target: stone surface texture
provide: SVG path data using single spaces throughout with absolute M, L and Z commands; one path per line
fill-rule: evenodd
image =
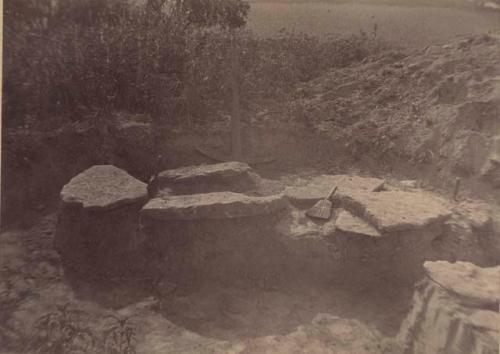
M 397 232 L 412 229 L 421 229 L 435 222 L 442 222 L 452 214 L 450 208 L 445 201 L 432 194 L 419 190 L 408 191 L 398 190 L 384 190 L 384 180 L 376 178 L 368 178 L 356 176 L 340 175 L 323 175 L 311 179 L 306 185 L 287 187 L 284 193 L 292 202 L 314 202 L 325 197 L 332 186 L 337 186 L 338 190 L 332 198 L 337 207 L 341 206 L 370 224 L 381 233 L 390 232 Z
M 149 201 L 143 208 L 141 212 L 142 216 L 152 218 L 166 220 L 188 220 L 211 219 L 222 219 L 254 216 L 274 213 L 283 209 L 287 206 L 287 200 L 281 195 L 262 197 L 254 197 L 232 192 L 215 192 L 211 193 L 174 196 L 162 198 L 156 198 Z
M 442 199 L 430 193 L 417 189 L 409 191 L 393 188 L 387 190 L 382 179 L 356 177 L 341 175 L 331 176 L 323 175 L 286 189 L 285 194 L 298 209 L 291 208 L 289 213 L 285 213 L 282 220 L 278 224 L 277 230 L 293 260 L 297 272 L 306 270 L 312 278 L 320 275 L 324 279 L 337 279 L 340 274 L 348 274 L 349 281 L 362 283 L 375 281 L 388 274 L 403 281 L 411 283 L 421 277 L 424 271 L 422 265 L 425 260 L 439 258 L 440 254 L 448 252 L 444 246 L 459 239 L 450 233 L 447 240 L 434 241 L 447 230 L 446 223 L 452 214 L 452 207 Z M 333 184 L 339 188 L 333 197 L 334 213 L 331 220 L 325 223 L 314 221 L 304 216 L 304 211 L 318 199 L 325 197 L 324 191 L 330 189 Z M 473 213 L 475 222 L 480 223 L 484 221 L 482 213 Z M 465 241 L 456 244 L 465 244 L 474 237 L 466 237 Z
M 251 189 L 256 184 L 252 178 L 250 166 L 244 163 L 238 162 L 224 162 L 226 163 L 208 164 L 183 167 L 176 169 L 164 171 L 159 174 L 158 179 L 161 188 L 168 187 L 172 189 L 175 194 L 208 193 L 206 192 L 227 191 L 241 192 Z
M 303 185 L 287 187 L 285 190 L 285 194 L 291 201 L 300 202 L 314 202 L 319 200 L 325 198 L 333 186 L 338 186 L 338 192 L 342 192 L 344 194 L 348 194 L 352 191 L 363 191 L 370 192 L 379 190 L 383 188 L 385 181 L 381 179 L 344 175 L 320 175 L 322 176 L 313 177 L 307 184 Z
M 109 210 L 123 205 L 136 203 L 145 200 L 147 196 L 147 185 L 131 176 L 123 170 L 111 165 L 97 165 L 86 170 L 71 179 L 69 183 L 64 186 L 60 194 L 61 200 L 64 204 L 77 204 L 88 210 Z
M 473 306 L 495 306 L 500 301 L 500 266 L 488 268 L 482 268 L 467 262 L 461 262 L 451 263 L 443 261 L 428 262 L 423 265 L 428 277 L 436 283 L 457 297 L 460 301 Z
M 161 180 L 175 183 L 176 182 L 183 182 L 187 181 L 194 182 L 199 179 L 215 177 L 224 179 L 229 178 L 238 177 L 249 172 L 252 169 L 247 164 L 238 162 L 226 162 L 228 163 L 209 164 L 205 165 L 191 166 L 161 172 L 159 176 Z
M 469 263 L 459 262 L 455 264 L 444 262 L 426 262 L 427 276 L 417 286 L 414 294 L 412 308 L 403 323 L 397 337 L 404 350 L 404 354 L 433 354 L 442 353 L 465 354 L 498 353 L 499 344 L 498 339 L 499 328 L 498 297 L 499 291 L 500 267 L 483 269 Z
M 170 186 L 162 189 L 158 196 L 144 204 L 146 185 L 113 166 L 95 166 L 73 179 L 61 192 L 62 204 L 55 244 L 64 261 L 73 265 L 86 264 L 120 268 L 118 260 L 153 249 L 156 255 L 146 258 L 153 263 L 154 273 L 168 274 L 167 279 L 177 278 L 181 281 L 195 277 L 232 282 L 275 283 L 282 281 L 329 281 L 341 278 L 347 281 L 367 283 L 389 276 L 411 283 L 423 275 L 423 261 L 436 259 L 480 261 L 484 255 L 458 252 L 465 247 L 476 250 L 482 247 L 475 230 L 484 229 L 490 224 L 489 211 L 479 202 L 465 201 L 452 207 L 439 197 L 418 189 L 407 191 L 394 188 L 387 190 L 382 179 L 342 175 L 324 175 L 304 180 L 263 180 L 244 163 L 223 163 L 170 170 L 163 173 Z M 335 185 L 339 188 L 333 199 L 334 212 L 330 221 L 312 220 L 306 216 L 304 202 L 312 204 Z M 254 185 L 243 194 L 230 191 L 210 191 L 219 188 L 242 186 L 239 182 L 251 180 Z M 294 186 L 280 193 L 286 184 Z M 199 187 L 205 192 L 192 193 Z
M 381 235 L 378 230 L 361 219 L 353 215 L 349 212 L 342 209 L 339 213 L 335 225 L 337 230 L 347 233 L 369 236 L 374 237 L 380 237 Z
M 353 212 L 376 227 L 380 232 L 395 232 L 414 229 L 421 229 L 433 223 L 442 222 L 451 215 L 451 210 L 444 200 L 425 192 L 387 191 L 374 193 L 360 192 L 345 193 L 341 190 L 334 196 L 334 200 L 339 200 L 345 208 Z

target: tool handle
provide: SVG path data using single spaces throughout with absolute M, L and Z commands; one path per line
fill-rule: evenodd
M 335 186 L 335 188 L 334 186 L 328 195 L 326 199 L 328 200 L 332 199 L 331 198 L 335 193 L 337 189 L 337 186 Z

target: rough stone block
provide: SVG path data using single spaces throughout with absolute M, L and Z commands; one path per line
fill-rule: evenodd
M 177 169 L 164 171 L 159 174 L 158 181 L 161 189 L 167 187 L 172 189 L 175 194 L 189 194 L 222 191 L 242 192 L 252 188 L 255 184 L 252 178 L 250 166 L 244 163 L 238 162 L 227 162 L 225 163 L 211 164 L 183 167 Z
M 421 229 L 433 223 L 442 222 L 451 215 L 451 211 L 444 200 L 425 192 L 387 191 L 375 193 L 361 192 L 344 193 L 341 189 L 334 197 L 334 200 L 338 200 L 342 206 L 376 227 L 381 233 L 401 231 L 415 229 Z
M 69 183 L 64 186 L 60 194 L 61 200 L 64 205 L 77 204 L 87 210 L 109 210 L 120 206 L 144 201 L 147 197 L 147 185 L 131 176 L 124 171 L 111 165 L 97 165 L 88 169 L 71 179 Z
M 467 262 L 459 262 L 453 263 L 442 261 L 428 262 L 423 263 L 428 277 L 438 284 L 452 293 L 458 301 L 467 305 L 480 307 L 485 306 L 495 307 L 500 300 L 500 266 L 488 268 L 482 268 Z
M 414 354 L 431 354 L 444 353 L 465 354 L 498 353 L 499 342 L 498 335 L 499 328 L 498 299 L 500 292 L 500 267 L 490 268 L 480 268 L 470 263 L 458 262 L 454 264 L 446 262 L 426 262 L 425 267 L 428 275 L 416 287 L 411 310 L 403 322 L 397 338 L 403 348 L 403 353 Z
M 282 195 L 278 195 L 262 197 L 253 197 L 238 193 L 228 192 L 215 192 L 211 193 L 188 195 L 173 196 L 162 198 L 156 198 L 149 201 L 144 207 L 141 212 L 143 218 L 149 218 L 167 220 L 188 220 L 211 219 L 225 219 L 245 217 L 270 214 L 283 210 L 287 205 L 287 201 Z

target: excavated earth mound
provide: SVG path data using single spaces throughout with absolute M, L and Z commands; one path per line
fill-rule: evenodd
M 500 36 L 485 35 L 460 40 L 441 46 L 434 45 L 418 51 L 394 50 L 366 59 L 362 64 L 336 69 L 299 87 L 290 102 L 257 108 L 255 125 L 267 126 L 281 119 L 289 125 L 291 121 L 298 123 L 297 134 L 287 133 L 289 142 L 286 149 L 294 149 L 293 144 L 297 144 L 306 131 L 314 132 L 311 141 L 294 150 L 294 154 L 284 153 L 279 156 L 285 160 L 298 159 L 305 165 L 322 166 L 322 170 L 345 168 L 354 165 L 373 174 L 394 173 L 420 179 L 434 186 L 451 192 L 456 175 L 463 179 L 463 186 L 486 198 L 498 200 L 500 195 L 499 148 L 500 120 Z M 279 136 L 279 128 L 273 133 Z M 287 145 L 286 137 L 281 144 Z

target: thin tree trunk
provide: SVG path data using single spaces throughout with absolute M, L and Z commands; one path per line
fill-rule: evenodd
M 235 160 L 239 160 L 242 154 L 241 137 L 241 128 L 240 105 L 239 84 L 238 80 L 239 76 L 239 56 L 236 49 L 236 34 L 233 33 L 231 44 L 231 74 L 232 96 L 232 111 L 231 126 L 232 158 Z

